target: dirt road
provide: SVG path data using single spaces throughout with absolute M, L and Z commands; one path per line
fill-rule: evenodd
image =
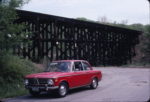
M 29 95 L 23 96 L 18 97 L 16 98 L 5 100 L 5 102 L 145 102 L 149 100 L 150 98 L 150 67 L 149 69 L 143 68 L 121 68 L 117 67 L 101 68 L 100 67 L 95 69 L 100 70 L 101 70 L 103 74 L 103 78 L 101 82 L 99 82 L 99 85 L 97 89 L 93 90 L 92 90 L 87 87 L 82 88 L 73 90 L 70 91 L 68 95 L 64 98 L 57 98 L 48 94 L 43 94 L 39 97 L 33 97 Z

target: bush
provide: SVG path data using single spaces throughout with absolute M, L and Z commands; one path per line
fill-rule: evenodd
M 9 97 L 25 94 L 23 93 L 27 93 L 26 92 L 24 88 L 23 81 L 24 76 L 28 74 L 37 72 L 38 71 L 35 67 L 30 61 L 25 59 L 21 59 L 20 57 L 16 56 L 13 55 L 5 52 L 6 53 L 1 53 L 0 56 L 0 98 Z

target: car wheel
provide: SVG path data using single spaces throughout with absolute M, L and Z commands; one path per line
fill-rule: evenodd
M 68 91 L 68 85 L 66 83 L 62 82 L 59 86 L 58 91 L 58 96 L 61 97 L 65 97 Z
M 90 87 L 92 88 L 90 89 L 96 89 L 98 85 L 98 82 L 96 78 L 94 78 L 91 83 Z
M 36 92 L 36 91 L 29 90 L 29 93 L 33 96 L 39 96 L 40 94 L 40 92 Z

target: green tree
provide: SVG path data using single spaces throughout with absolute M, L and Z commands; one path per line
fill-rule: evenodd
M 135 24 L 128 25 L 130 29 L 132 29 L 142 31 L 143 31 L 144 33 L 145 29 L 144 30 L 145 26 L 139 23 Z
M 88 19 L 84 17 L 78 17 L 75 19 L 82 21 L 95 22 L 95 21 Z
M 150 64 L 150 25 L 145 25 L 144 29 L 143 40 L 141 41 L 142 45 L 142 49 L 141 49 L 144 54 L 143 55 L 141 61 L 145 63 L 146 64 Z
M 21 42 L 27 37 L 27 33 L 23 32 L 23 31 L 25 27 L 23 24 L 15 24 L 14 22 L 18 17 L 15 10 L 17 8 L 19 8 L 24 4 L 28 2 L 28 0 L 0 0 L 0 49 L 3 50 L 8 50 L 8 49 L 13 47 L 15 45 Z

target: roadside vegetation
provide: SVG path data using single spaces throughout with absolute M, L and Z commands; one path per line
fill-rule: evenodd
M 28 0 L 0 0 L 0 99 L 4 98 L 17 96 L 22 95 L 26 93 L 26 91 L 23 84 L 23 79 L 26 74 L 34 73 L 39 71 L 34 65 L 31 61 L 28 60 L 12 54 L 12 50 L 13 46 L 17 46 L 22 43 L 28 43 L 28 41 L 23 39 L 27 39 L 26 38 L 29 33 L 25 32 L 24 31 L 25 28 L 24 24 L 14 24 L 15 19 L 17 19 L 17 15 L 15 11 L 15 9 L 21 7 L 23 4 L 28 2 Z
M 4 52 L 3 51 L 3 55 L 0 54 L 0 98 L 3 98 L 16 96 L 26 94 L 26 91 L 23 84 L 24 84 L 24 76 L 28 74 L 38 72 L 39 70 L 35 67 L 31 61 L 24 59 L 21 58 L 17 56 L 15 56 L 7 52 L 8 53 Z

